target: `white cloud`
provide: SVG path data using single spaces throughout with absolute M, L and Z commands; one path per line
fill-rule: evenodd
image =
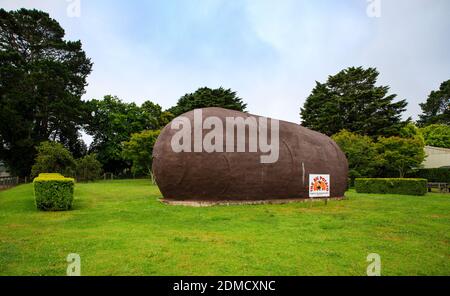
M 139 103 L 148 98 L 167 108 L 173 105 L 180 96 L 202 86 L 216 87 L 221 86 L 233 88 L 247 102 L 252 113 L 299 123 L 299 109 L 315 84 L 316 80 L 320 81 L 348 66 L 373 66 L 381 70 L 380 83 L 392 86 L 392 91 L 409 102 L 407 115 L 416 116 L 420 111 L 417 103 L 424 101 L 430 91 L 439 87 L 441 82 L 450 78 L 450 42 L 448 38 L 450 25 L 450 2 L 445 0 L 382 0 L 381 18 L 369 18 L 366 14 L 366 0 L 353 0 L 348 2 L 291 0 L 273 2 L 266 0 L 244 0 L 240 2 L 213 0 L 195 6 L 188 2 L 177 2 L 178 8 L 167 2 L 142 2 L 133 6 L 124 2 L 82 1 L 81 18 L 69 18 L 66 13 L 67 2 L 54 0 L 40 1 L 0 1 L 0 6 L 10 10 L 23 7 L 43 9 L 58 20 L 66 30 L 68 39 L 81 39 L 85 50 L 94 63 L 93 73 L 89 77 L 86 99 L 101 97 L 106 94 L 118 95 L 122 99 Z
M 381 18 L 374 20 L 377 29 L 376 34 L 370 41 L 364 51 L 364 64 L 376 66 L 381 72 L 380 82 L 391 86 L 391 92 L 398 94 L 399 98 L 405 99 L 409 102 L 407 115 L 416 118 L 421 111 L 418 103 L 425 101 L 430 91 L 437 89 L 441 82 L 450 79 L 450 32 L 450 20 L 447 15 L 450 10 L 450 2 L 445 0 L 424 1 L 399 0 L 395 1 L 382 1 Z

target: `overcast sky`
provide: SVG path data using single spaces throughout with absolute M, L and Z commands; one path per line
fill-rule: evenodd
M 84 50 L 94 63 L 84 99 L 100 98 L 107 94 L 116 95 L 125 101 L 140 103 L 149 99 L 167 108 L 175 104 L 179 97 L 202 86 L 232 88 L 248 103 L 250 113 L 300 123 L 299 110 L 317 81 L 325 81 L 327 77 L 349 66 L 376 67 L 380 72 L 379 84 L 391 86 L 391 92 L 408 101 L 408 109 L 405 116 L 416 118 L 420 111 L 419 103 L 424 101 L 431 90 L 437 89 L 442 81 L 450 79 L 450 0 L 376 0 L 367 13 L 369 2 L 365 0 L 333 1 L 293 1 L 235 0 L 182 1 L 46 0 L 0 0 L 0 7 L 10 10 L 23 7 L 40 9 L 48 12 L 66 29 L 66 39 L 82 41 Z

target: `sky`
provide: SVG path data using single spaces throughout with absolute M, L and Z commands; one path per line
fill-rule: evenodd
M 406 99 L 409 104 L 403 118 L 412 117 L 416 120 L 420 111 L 419 103 L 424 102 L 431 91 L 437 89 L 443 81 L 450 79 L 450 0 L 349 0 L 345 1 L 305 0 L 214 0 L 130 1 L 108 0 L 0 0 L 0 7 L 11 10 L 24 7 L 44 10 L 60 23 L 66 32 L 66 40 L 82 40 L 83 48 L 94 63 L 83 99 L 101 98 L 108 94 L 115 95 L 127 102 L 141 103 L 147 99 L 159 104 L 165 109 L 173 106 L 181 96 L 203 86 L 231 88 L 246 102 L 250 113 L 293 122 L 300 123 L 299 110 L 315 85 L 315 81 L 324 82 L 328 77 L 349 66 L 376 67 L 380 73 L 378 84 L 390 86 L 390 93 L 397 94 L 397 99 Z

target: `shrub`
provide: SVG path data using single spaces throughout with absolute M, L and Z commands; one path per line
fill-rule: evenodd
M 64 176 L 63 176 L 59 173 L 40 173 L 39 176 L 39 178 L 44 178 L 48 179 L 55 178 L 64 178 Z
M 51 173 L 41 173 L 33 182 L 36 206 L 39 210 L 46 211 L 63 211 L 71 209 L 72 205 L 74 188 L 74 179 L 65 177 L 59 174 Z
M 79 180 L 88 181 L 92 181 L 100 178 L 102 171 L 102 166 L 100 162 L 96 159 L 96 155 L 94 154 L 89 154 L 82 158 L 76 160 L 76 169 L 78 182 Z
M 429 169 L 422 169 L 416 170 L 408 174 L 409 177 L 418 178 L 423 178 L 428 180 L 428 182 L 433 182 L 450 183 L 450 168 L 433 168 Z
M 41 173 L 52 172 L 59 173 L 63 174 L 67 176 L 73 176 L 75 167 L 75 161 L 72 155 L 62 144 L 55 142 L 42 142 L 37 148 L 38 153 L 37 154 L 35 163 L 32 168 L 32 177 L 36 177 Z
M 375 177 L 379 167 L 381 167 L 383 161 L 377 150 L 377 146 L 370 137 L 361 135 L 344 130 L 332 136 L 332 138 L 340 147 L 345 154 L 348 160 L 350 183 L 353 187 L 355 178 L 368 177 Z
M 357 178 L 355 181 L 355 188 L 358 193 L 370 193 L 393 194 L 416 195 L 422 195 L 426 194 L 427 190 L 427 179 L 411 178 Z

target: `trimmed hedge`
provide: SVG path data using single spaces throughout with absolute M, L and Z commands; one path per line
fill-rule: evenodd
M 408 177 L 420 178 L 424 178 L 428 180 L 428 182 L 450 183 L 450 168 L 433 168 L 431 169 L 420 169 L 412 172 L 408 174 Z
M 40 173 L 38 177 L 39 178 L 45 179 L 60 178 L 65 178 L 64 176 L 59 173 Z
M 369 193 L 392 194 L 415 195 L 425 195 L 427 191 L 427 180 L 415 178 L 416 179 L 408 178 L 355 178 L 355 188 L 358 193 Z
M 34 191 L 36 206 L 39 210 L 46 211 L 63 211 L 71 209 L 73 200 L 74 184 L 74 179 L 70 178 L 66 178 L 59 174 L 50 173 L 41 174 L 33 180 Z

